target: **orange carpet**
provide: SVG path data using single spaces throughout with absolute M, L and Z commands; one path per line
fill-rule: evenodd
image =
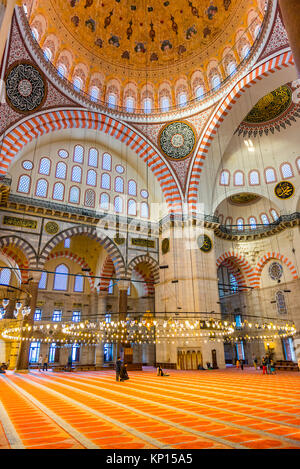
M 157 377 L 152 368 L 145 368 L 143 372 L 131 372 L 129 382 L 116 382 L 113 371 L 71 373 L 33 372 L 27 375 L 9 373 L 0 376 L 0 449 L 16 448 L 45 449 L 99 448 L 106 449 L 148 449 L 153 448 L 170 449 L 300 449 L 300 373 L 281 372 L 275 375 L 264 375 L 259 371 L 251 370 L 181 371 L 169 370 L 170 377 Z

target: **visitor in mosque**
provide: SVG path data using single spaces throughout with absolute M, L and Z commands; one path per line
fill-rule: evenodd
M 7 364 L 3 362 L 1 365 L 1 366 L 3 370 L 7 370 L 8 368 L 8 364 Z
M 240 362 L 237 358 L 236 363 L 236 368 L 238 369 L 240 365 Z
M 157 376 L 169 376 L 168 374 L 164 373 L 161 367 L 160 368 L 160 364 L 157 369 Z
M 257 370 L 258 366 L 258 360 L 256 356 L 253 360 L 253 363 L 256 370 Z
M 126 380 L 129 380 L 129 378 L 127 370 L 127 364 L 123 364 L 121 365 L 120 374 L 120 381 L 122 381 L 122 382 Z
M 0 374 L 5 374 L 6 372 L 2 364 L 0 367 Z
M 48 371 L 48 355 L 45 355 L 44 359 L 43 360 L 43 371 L 46 371 L 44 370 Z
M 121 357 L 118 357 L 116 363 L 116 381 L 120 381 L 120 375 L 122 364 Z
M 68 357 L 67 365 L 66 369 L 67 371 L 71 371 L 72 367 L 72 353 L 70 353 Z
M 240 363 L 241 370 L 245 369 L 244 368 L 244 360 L 241 360 Z
M 263 374 L 267 374 L 267 359 L 268 358 L 264 357 L 262 359 L 261 365 L 262 363 Z
M 271 359 L 270 362 L 270 373 L 272 374 L 276 374 L 275 365 L 274 361 Z

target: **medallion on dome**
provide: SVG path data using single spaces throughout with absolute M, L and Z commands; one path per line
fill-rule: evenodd
M 292 197 L 294 195 L 295 189 L 292 183 L 291 183 L 287 181 L 281 181 L 276 185 L 274 190 L 277 197 L 281 199 L 288 199 Z

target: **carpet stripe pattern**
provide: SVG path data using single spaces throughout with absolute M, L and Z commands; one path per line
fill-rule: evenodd
M 75 448 L 122 449 L 151 449 L 155 448 L 192 449 L 300 449 L 300 373 L 281 372 L 275 375 L 262 375 L 261 371 L 247 370 L 184 371 L 170 370 L 168 377 L 158 377 L 151 367 L 143 371 L 130 372 L 130 381 L 116 383 L 114 372 L 110 371 L 66 373 L 39 372 L 35 371 L 25 375 L 10 373 L 0 376 L 0 449 L 18 448 L 39 449 L 71 449 Z

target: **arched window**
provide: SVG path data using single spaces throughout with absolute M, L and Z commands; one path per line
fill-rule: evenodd
M 73 161 L 79 163 L 83 163 L 84 151 L 83 147 L 80 145 L 76 145 L 74 148 L 74 150 Z
M 116 95 L 111 93 L 110 95 L 109 93 L 108 100 L 108 107 L 111 108 L 115 108 L 116 106 L 117 98 L 116 100 Z
M 107 153 L 104 153 L 102 159 L 102 169 L 107 171 L 111 171 L 111 167 L 112 161 L 111 155 Z
M 90 207 L 94 207 L 95 205 L 95 192 L 93 190 L 89 189 L 85 191 L 85 206 Z
M 64 241 L 64 248 L 66 248 L 66 249 L 70 248 L 71 240 L 70 238 L 66 238 Z
M 116 196 L 114 202 L 114 206 L 116 214 L 117 213 L 122 213 L 123 211 L 123 200 L 120 196 Z
M 219 75 L 215 75 L 215 77 L 214 75 L 211 81 L 212 88 L 213 90 L 217 90 L 220 86 L 221 84 L 221 80 Z
M 249 181 L 250 185 L 259 185 L 260 183 L 259 172 L 256 170 L 254 170 L 249 173 Z
M 296 165 L 299 173 L 300 171 L 300 157 L 298 157 L 296 161 Z
M 221 173 L 220 178 L 220 185 L 227 185 L 225 186 L 229 185 L 230 178 L 230 174 L 229 171 L 225 170 L 224 169 Z
M 242 230 L 240 231 L 244 230 L 244 222 L 243 218 L 238 218 L 237 220 L 237 224 L 238 230 Z
M 58 75 L 62 78 L 64 78 L 65 77 L 67 72 L 66 68 L 63 64 L 59 64 L 57 71 Z
M 150 98 L 145 98 L 147 99 L 144 99 L 143 103 L 144 113 L 151 113 L 152 109 L 152 102 Z
M 32 30 L 32 34 L 33 38 L 37 41 L 39 41 L 39 34 L 36 28 L 33 28 Z
M 78 77 L 75 77 L 73 81 L 73 86 L 75 91 L 81 91 L 81 90 L 83 86 L 82 80 Z
M 149 207 L 147 202 L 142 202 L 140 207 L 140 211 L 141 217 L 145 218 L 149 218 Z
M 294 176 L 293 172 L 292 167 L 289 163 L 283 163 L 280 168 L 282 177 L 284 179 L 290 178 Z
M 235 61 L 234 63 L 233 61 L 229 63 L 227 67 L 227 71 L 228 75 L 229 76 L 233 75 L 236 71 L 236 66 Z
M 64 197 L 64 189 L 65 189 L 63 184 L 61 183 L 55 183 L 53 190 L 53 199 L 56 200 L 62 201 Z
M 125 192 L 124 191 L 124 183 L 123 178 L 119 177 L 116 177 L 115 180 L 115 191 L 121 193 Z
M 53 289 L 56 290 L 62 291 L 66 291 L 68 288 L 68 278 L 69 270 L 67 266 L 63 264 L 60 265 L 55 268 L 54 282 Z
M 114 288 L 114 284 L 112 278 L 109 282 L 108 290 L 108 294 L 111 294 L 112 295 L 114 291 L 113 292 Z M 111 317 L 111 315 L 106 315 L 106 317 L 109 316 Z M 105 322 L 111 322 L 109 321 L 105 320 L 107 321 Z
M 90 92 L 90 96 L 92 101 L 95 102 L 99 99 L 99 88 L 95 86 L 93 86 L 92 88 L 91 86 Z
M 80 189 L 78 187 L 74 186 L 70 188 L 69 198 L 69 202 L 72 203 L 78 204 L 79 203 L 80 195 Z
M 276 291 L 276 302 L 278 314 L 287 314 L 287 310 L 286 306 L 285 297 L 284 293 L 282 291 L 278 291 L 277 293 Z
M 262 223 L 265 225 L 269 225 L 269 223 L 270 223 L 268 218 L 266 214 L 261 214 L 260 218 L 261 218 Z
M 74 285 L 74 292 L 83 292 L 84 290 L 84 278 L 81 274 L 75 276 Z
M 98 150 L 94 148 L 90 148 L 89 153 L 88 161 L 88 165 L 92 167 L 98 167 Z
M 100 197 L 100 208 L 103 210 L 108 210 L 109 208 L 110 198 L 108 194 L 104 193 L 102 193 Z
M 161 100 L 161 108 L 162 112 L 168 112 L 170 107 L 170 103 L 169 98 L 165 96 Z
M 41 277 L 40 279 L 38 288 L 41 289 L 46 289 L 47 283 L 47 272 L 42 272 Z
M 127 96 L 125 105 L 126 107 L 126 112 L 131 113 L 134 111 L 134 107 L 135 103 L 134 99 L 132 97 L 128 97 Z
M 96 171 L 92 170 L 88 170 L 87 175 L 87 185 L 90 185 L 95 187 L 97 182 L 97 175 Z
M 180 93 L 178 97 L 178 103 L 180 107 L 185 107 L 187 104 L 187 97 L 186 93 Z
M 275 171 L 273 168 L 266 168 L 265 171 L 265 177 L 266 183 L 271 183 L 276 182 L 277 179 Z
M 101 177 L 101 188 L 106 189 L 110 189 L 110 175 L 106 173 L 103 173 Z
M 128 185 L 128 194 L 132 196 L 136 196 L 137 194 L 137 185 L 135 181 L 133 180 L 129 180 Z
M 91 189 L 89 189 L 85 191 L 84 205 L 87 207 L 95 207 L 95 192 Z
M 45 175 L 49 175 L 50 173 L 51 163 L 49 159 L 47 158 L 42 158 L 40 161 L 39 169 L 39 173 Z
M 3 268 L 0 272 L 0 284 L 3 285 L 10 285 L 11 275 L 11 270 L 7 268 Z
M 195 91 L 195 93 L 196 99 L 201 100 L 203 98 L 204 94 L 204 90 L 203 86 L 198 86 Z
M 275 209 L 271 209 L 270 212 L 274 221 L 277 221 L 279 217 Z
M 77 166 L 74 166 L 72 169 L 72 173 L 71 180 L 74 182 L 81 183 L 82 177 L 82 171 L 81 167 Z
M 233 221 L 232 217 L 227 217 L 225 221 L 225 226 L 232 226 L 233 222 Z
M 251 227 L 251 229 L 256 229 L 257 227 L 257 223 L 255 217 L 250 217 L 249 219 L 249 223 Z
M 51 61 L 52 57 L 52 53 L 50 49 L 49 48 L 45 48 L 43 52 L 44 53 L 44 57 L 46 60 L 47 61 Z
M 48 183 L 45 179 L 41 179 L 37 182 L 36 191 L 35 195 L 38 197 L 47 197 L 48 187 Z
M 128 202 L 128 215 L 135 216 L 137 215 L 137 205 L 135 200 L 131 199 L 129 199 Z
M 234 185 L 239 186 L 243 186 L 244 184 L 244 176 L 243 172 L 239 171 L 236 171 L 234 175 Z
M 19 179 L 18 186 L 18 192 L 24 193 L 28 194 L 30 190 L 31 179 L 30 177 L 26 175 L 22 175 Z
M 250 51 L 250 47 L 247 45 L 245 45 L 242 50 L 241 52 L 241 56 L 243 60 L 244 59 L 249 55 Z
M 66 177 L 67 167 L 65 163 L 61 162 L 59 162 L 56 167 L 56 178 L 65 179 L 66 179 Z

